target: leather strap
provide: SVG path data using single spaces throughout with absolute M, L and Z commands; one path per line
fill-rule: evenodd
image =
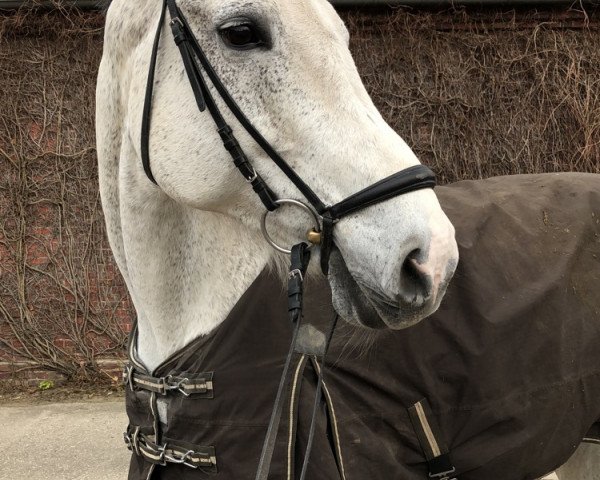
M 330 255 L 334 245 L 333 238 L 333 230 L 336 222 L 329 211 L 322 216 L 322 229 L 320 251 L 320 264 L 322 272 L 326 277 L 329 272 L 329 263 Z
M 193 33 L 185 17 L 179 10 L 178 15 L 190 37 L 191 45 L 201 65 L 217 91 L 231 112 L 246 131 L 261 148 L 292 182 L 318 212 L 324 211 L 327 207 L 312 190 L 289 165 L 281 156 L 253 125 L 240 108 L 218 76 Z M 165 0 L 170 4 L 174 5 L 177 9 L 175 0 Z
M 294 326 L 292 339 L 280 381 L 267 431 L 263 445 L 255 480 L 268 480 L 274 450 L 285 401 L 284 394 L 287 390 L 294 372 L 290 367 L 296 351 L 299 330 L 302 322 L 302 286 L 298 287 L 293 278 L 297 278 L 302 284 L 310 258 L 310 252 L 305 243 L 292 246 L 292 262 L 290 266 L 290 283 L 292 291 L 288 292 L 289 304 L 289 317 Z
M 130 364 L 125 367 L 123 378 L 125 385 L 134 390 L 139 389 L 145 390 L 157 393 L 161 395 L 167 395 L 177 393 L 186 396 L 192 395 L 196 398 L 214 398 L 213 383 L 213 372 L 206 372 L 192 375 L 180 376 L 156 377 L 140 373 L 136 371 L 134 366 Z
M 252 186 L 267 210 L 272 211 L 278 208 L 277 197 L 254 168 L 235 137 L 232 129 L 225 121 L 205 81 L 201 67 L 230 111 L 245 130 L 298 189 L 313 207 L 330 225 L 324 225 L 324 234 L 321 258 L 322 273 L 327 274 L 329 257 L 333 244 L 333 223 L 349 214 L 396 196 L 416 190 L 435 187 L 435 178 L 431 170 L 422 165 L 415 165 L 388 177 L 354 194 L 333 206 L 327 206 L 289 165 L 253 125 L 245 115 L 222 82 L 205 54 L 185 17 L 177 5 L 176 0 L 163 0 L 163 7 L 152 50 L 142 121 L 142 162 L 148 178 L 156 184 L 150 165 L 149 150 L 150 125 L 155 73 L 161 29 L 168 9 L 171 19 L 170 24 L 174 40 L 178 47 L 198 108 L 202 111 L 208 108 L 223 142 L 224 146 L 230 154 L 235 165 L 244 177 Z M 327 220 L 327 215 L 334 221 Z
M 328 211 L 335 221 L 350 214 L 367 207 L 406 193 L 421 189 L 430 188 L 434 188 L 436 184 L 435 175 L 428 167 L 419 164 L 409 167 L 390 176 L 348 197 L 344 200 L 330 207 Z
M 314 400 L 308 439 L 305 451 L 303 465 L 299 480 L 306 480 L 306 476 L 308 471 L 308 465 L 313 444 L 316 427 L 316 421 L 321 401 L 325 399 L 323 395 L 323 387 L 326 368 L 325 360 L 339 317 L 336 313 L 331 324 L 330 331 L 328 332 L 325 349 L 320 370 L 317 371 L 318 379 L 317 387 Z M 338 462 L 336 462 L 340 479 L 345 478 L 340 470 L 340 466 Z M 318 365 L 318 361 L 315 357 L 315 361 Z
M 163 6 L 157 28 L 153 45 L 149 67 L 143 111 L 141 131 L 141 153 L 143 168 L 148 178 L 155 184 L 157 183 L 152 173 L 150 164 L 149 149 L 151 118 L 153 96 L 158 49 L 160 43 L 161 33 L 166 14 L 166 10 Z
M 127 448 L 137 455 L 140 456 L 152 464 L 165 466 L 170 463 L 177 464 L 181 464 L 194 469 L 200 469 L 206 473 L 217 473 L 217 460 L 214 446 L 192 446 L 190 448 L 186 445 L 171 441 L 163 445 L 157 444 L 154 436 L 148 433 L 144 433 L 140 427 L 130 425 L 124 435 L 124 440 Z

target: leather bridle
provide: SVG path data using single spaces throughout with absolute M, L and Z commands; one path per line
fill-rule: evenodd
M 269 213 L 275 210 L 288 199 L 279 199 L 255 169 L 237 140 L 231 127 L 227 124 L 208 87 L 201 67 L 230 111 L 246 131 L 304 196 L 321 221 L 321 227 L 316 229 L 321 235 L 314 236 L 320 244 L 321 268 L 324 274 L 328 275 L 330 254 L 333 246 L 333 232 L 335 224 L 345 216 L 391 198 L 420 189 L 433 188 L 436 183 L 434 173 L 424 165 L 416 165 L 400 171 L 350 196 L 334 205 L 326 205 L 278 153 L 273 147 L 252 124 L 229 93 L 212 66 L 175 0 L 163 0 L 163 6 L 152 50 L 142 119 L 141 152 L 143 167 L 146 174 L 153 183 L 157 184 L 150 167 L 149 143 L 153 90 L 157 59 L 162 27 L 168 10 L 171 18 L 170 24 L 174 40 L 178 47 L 198 107 L 202 112 L 208 109 L 214 121 L 225 148 L 230 153 L 234 164 L 259 197 Z
M 423 165 L 417 165 L 398 172 L 350 196 L 334 205 L 326 205 L 278 153 L 252 124 L 229 93 L 210 63 L 175 0 L 163 0 L 162 10 L 152 49 L 142 120 L 141 153 L 144 172 L 153 183 L 157 184 L 150 168 L 149 141 L 155 74 L 161 33 L 168 9 L 173 37 L 179 49 L 197 106 L 201 112 L 208 110 L 215 123 L 225 149 L 230 153 L 234 164 L 259 197 L 268 212 L 274 211 L 286 203 L 302 207 L 310 212 L 317 223 L 309 239 L 311 243 L 320 245 L 321 267 L 324 274 L 328 275 L 330 254 L 333 246 L 333 232 L 335 224 L 345 216 L 396 196 L 421 189 L 433 188 L 436 182 L 433 172 Z M 305 479 L 315 431 L 316 420 L 321 399 L 325 372 L 325 357 L 337 320 L 336 316 L 324 343 L 312 352 L 307 352 L 305 347 L 299 348 L 298 338 L 302 321 L 303 291 L 303 281 L 310 258 L 310 246 L 303 242 L 287 250 L 277 247 L 267 234 L 265 224 L 266 212 L 263 221 L 263 231 L 268 241 L 277 248 L 291 254 L 291 264 L 288 282 L 289 314 L 294 330 L 291 344 L 280 382 L 255 479 L 267 480 L 270 468 L 284 403 L 283 397 L 290 382 L 292 355 L 300 353 L 311 356 L 316 361 L 320 356 L 321 362 L 309 433 L 300 480 Z M 208 77 L 227 107 L 244 129 L 305 197 L 309 204 L 292 199 L 279 199 L 255 169 L 237 140 L 232 129 L 226 122 L 207 85 L 204 74 Z

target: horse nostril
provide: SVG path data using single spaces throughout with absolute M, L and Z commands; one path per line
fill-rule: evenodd
M 402 303 L 409 304 L 415 307 L 420 307 L 431 297 L 433 284 L 431 276 L 421 266 L 420 260 L 424 257 L 420 249 L 414 249 L 406 258 L 402 265 L 401 270 L 398 300 Z

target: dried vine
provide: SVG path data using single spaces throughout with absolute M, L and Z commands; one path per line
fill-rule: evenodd
M 3 86 L 0 96 L 0 194 L 0 344 L 14 361 L 25 361 L 25 368 L 43 368 L 61 373 L 68 378 L 86 379 L 103 377 L 97 358 L 122 355 L 126 326 L 132 315 L 125 290 L 118 276 L 106 241 L 98 194 L 94 140 L 94 73 L 99 55 L 101 31 L 93 27 L 74 28 L 73 18 L 64 11 L 44 14 L 35 20 L 44 22 L 44 15 L 53 15 L 55 33 L 63 38 L 48 44 L 49 31 L 42 37 L 28 34 L 10 38 L 10 49 L 0 49 L 0 82 Z M 4 20 L 18 25 L 16 16 Z M 7 45 L 9 34 L 5 33 L 1 41 Z M 69 22 L 69 30 L 65 29 L 61 22 Z
M 134 314 L 106 241 L 98 195 L 94 141 L 94 86 L 102 45 L 102 14 L 62 9 L 31 9 L 0 15 L 0 231 L 0 359 L 59 372 L 70 378 L 95 378 L 104 376 L 97 358 L 122 355 L 125 332 Z M 600 173 L 600 13 L 569 10 L 550 12 L 415 12 L 387 9 L 343 12 L 352 36 L 351 46 L 364 82 L 384 116 L 426 163 L 434 168 L 443 182 L 502 174 L 576 170 Z

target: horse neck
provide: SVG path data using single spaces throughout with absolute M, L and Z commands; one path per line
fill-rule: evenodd
M 123 248 L 126 266 L 123 270 L 138 315 L 138 334 L 137 349 L 139 358 L 149 370 L 156 368 L 161 362 L 196 338 L 209 333 L 223 322 L 235 304 L 268 263 L 271 253 L 261 237 L 230 218 L 216 213 L 201 211 L 182 206 L 160 194 L 151 200 L 146 199 L 140 208 L 126 201 L 121 209 Z

